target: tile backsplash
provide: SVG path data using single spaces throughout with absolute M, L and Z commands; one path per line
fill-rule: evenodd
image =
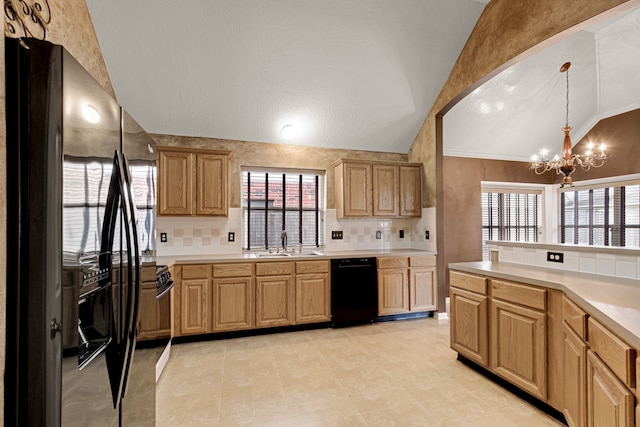
M 514 263 L 563 270 L 602 275 L 633 279 L 640 279 L 640 250 L 603 247 L 584 247 L 568 245 L 560 245 L 537 243 L 495 242 L 487 242 L 490 251 L 498 251 L 498 262 Z M 563 263 L 551 262 L 546 259 L 548 251 L 563 253 Z
M 326 209 L 323 220 L 325 227 L 325 250 L 330 251 L 355 250 L 368 250 L 408 248 L 436 251 L 435 208 L 423 208 L 421 218 L 376 219 L 371 218 L 361 219 L 337 219 L 335 209 Z M 238 208 L 230 208 L 228 217 L 157 217 L 157 254 L 161 256 L 182 255 L 206 255 L 242 253 L 242 210 Z M 331 240 L 332 230 L 343 231 L 343 240 Z M 228 232 L 235 232 L 235 242 L 228 242 Z M 160 242 L 160 233 L 167 233 L 167 242 Z M 430 233 L 429 240 L 424 239 L 426 230 Z M 376 231 L 380 231 L 381 239 L 376 239 Z M 404 238 L 399 238 L 401 229 L 404 233 Z

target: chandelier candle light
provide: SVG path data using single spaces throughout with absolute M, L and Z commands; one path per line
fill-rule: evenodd
M 569 124 L 569 69 L 572 62 L 566 62 L 560 67 L 560 72 L 566 73 L 566 123 L 562 130 L 564 132 L 563 153 L 563 157 L 556 156 L 552 159 L 547 159 L 548 152 L 544 148 L 539 155 L 533 155 L 530 167 L 536 174 L 540 175 L 551 170 L 555 170 L 557 174 L 563 176 L 561 188 L 567 185 L 574 187 L 574 185 L 571 175 L 579 165 L 585 172 L 593 168 L 601 167 L 609 156 L 605 150 L 605 145 L 601 144 L 597 153 L 593 151 L 593 143 L 589 142 L 586 152 L 582 155 L 576 154 L 572 154 L 572 144 L 570 136 L 570 132 L 572 128 Z

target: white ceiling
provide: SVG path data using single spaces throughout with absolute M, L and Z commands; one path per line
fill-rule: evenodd
M 569 60 L 573 63 L 569 71 L 569 123 L 573 128 L 571 135 L 575 145 L 601 119 L 635 109 L 640 108 L 640 8 L 636 8 L 566 38 L 504 71 L 477 89 L 454 106 L 444 117 L 444 155 L 523 161 L 529 161 L 532 155 L 546 147 L 552 155 L 561 154 L 566 112 L 566 75 L 559 71 L 561 65 Z M 599 141 L 611 145 L 616 141 Z
M 178 2 L 166 0 L 86 0 L 118 101 L 148 132 L 154 133 L 390 152 L 407 153 L 488 0 L 187 0 Z M 279 133 L 285 124 L 294 124 L 299 136 L 288 142 Z

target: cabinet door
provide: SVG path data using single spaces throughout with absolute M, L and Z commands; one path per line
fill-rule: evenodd
M 454 288 L 450 288 L 450 311 L 451 315 L 450 324 L 450 336 L 451 348 L 463 356 L 485 367 L 489 366 L 488 351 L 488 297 L 461 289 Z
M 587 344 L 565 323 L 563 326 L 564 333 L 563 350 L 563 367 L 562 372 L 564 405 L 563 412 L 569 427 L 582 427 L 586 426 L 586 374 Z
M 409 217 L 421 217 L 422 210 L 421 199 L 421 166 L 400 166 L 399 171 L 400 179 L 400 216 Z
M 303 274 L 296 276 L 296 287 L 295 291 L 296 305 L 296 313 L 295 320 L 297 324 L 322 322 L 330 320 L 330 280 L 328 274 Z
M 211 154 L 197 154 L 197 180 L 196 215 L 209 215 L 226 216 L 228 211 L 227 196 L 227 156 Z
M 375 164 L 372 167 L 373 183 L 373 216 L 391 217 L 398 216 L 399 208 L 399 198 L 398 193 L 399 189 L 398 178 L 398 167 L 391 165 L 383 165 Z
M 158 306 L 156 298 L 155 282 L 148 286 L 143 282 L 141 289 L 139 311 L 139 316 L 137 332 L 137 339 L 140 340 L 152 339 L 156 337 L 158 332 Z
M 437 299 L 436 295 L 437 285 L 435 268 L 410 268 L 409 287 L 409 311 L 415 312 L 422 311 L 431 311 L 436 310 Z
M 378 285 L 379 315 L 388 315 L 406 313 L 409 309 L 408 273 L 406 268 L 399 268 L 395 269 L 382 269 L 378 270 Z
M 209 279 L 183 279 L 181 283 L 181 296 L 180 331 L 182 335 L 201 334 L 209 332 L 208 323 L 209 309 Z
M 223 331 L 249 329 L 253 327 L 254 323 L 253 305 L 254 297 L 254 291 L 251 277 L 242 277 L 238 278 L 225 278 L 213 280 L 213 294 L 214 298 L 213 309 L 213 331 Z
M 547 393 L 546 362 L 546 316 L 544 312 L 535 310 L 498 300 L 492 300 L 491 305 L 492 319 L 490 361 L 491 369 L 497 374 L 531 394 L 542 399 L 546 399 Z
M 615 375 L 609 369 L 596 354 L 589 350 L 587 357 L 587 419 L 589 427 L 634 427 L 634 396 Z
M 362 217 L 371 216 L 372 211 L 371 204 L 371 164 L 356 164 L 344 163 L 344 217 Z
M 256 327 L 265 327 L 291 325 L 294 321 L 294 307 L 295 301 L 294 294 L 295 290 L 292 275 L 286 276 L 265 276 L 256 278 Z
M 194 206 L 193 189 L 193 181 L 195 180 L 194 171 L 193 157 L 190 153 L 176 152 L 167 152 L 159 151 L 159 168 L 158 175 L 159 179 L 158 198 L 158 215 L 192 215 Z

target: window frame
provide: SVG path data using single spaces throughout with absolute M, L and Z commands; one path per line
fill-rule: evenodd
M 490 213 L 485 213 L 484 193 L 489 193 L 501 195 L 506 194 L 536 195 L 534 218 L 534 224 L 528 227 L 533 230 L 534 242 L 543 241 L 545 220 L 547 220 L 545 213 L 546 186 L 542 185 L 538 186 L 525 184 L 497 182 L 481 182 L 481 205 L 482 217 L 481 221 L 483 238 L 482 239 L 482 248 L 483 260 L 489 261 L 489 254 L 487 240 L 524 241 L 531 241 L 526 238 L 527 234 L 525 232 L 525 240 L 519 239 L 507 239 L 509 229 L 516 228 L 515 236 L 519 237 L 519 232 L 522 227 L 514 226 L 504 223 L 505 212 L 498 212 L 498 226 L 485 225 L 484 217 Z M 490 227 L 498 230 L 498 234 L 497 239 L 484 239 L 484 232 Z M 490 231 L 486 237 L 491 237 Z M 507 235 L 504 234 L 507 229 Z
M 296 242 L 289 242 L 289 246 L 312 247 L 316 248 L 324 246 L 324 221 L 326 193 L 326 170 L 252 167 L 241 167 L 241 174 L 242 225 L 243 233 L 242 246 L 244 251 L 268 250 L 274 247 L 269 245 L 270 234 L 269 229 L 269 212 L 279 212 L 282 216 L 281 220 L 282 226 L 280 232 L 286 230 L 287 213 L 296 213 L 298 217 L 297 226 L 297 234 L 298 238 Z M 286 203 L 286 196 L 282 201 L 282 207 L 269 207 L 269 183 L 274 182 L 269 179 L 270 175 L 277 177 L 276 182 L 280 180 L 282 187 L 282 193 L 286 194 L 287 184 L 292 176 L 297 176 L 298 196 L 298 204 L 292 207 Z M 264 245 L 260 246 L 251 245 L 251 213 L 254 211 L 264 212 Z M 256 199 L 249 199 L 251 179 L 251 173 L 263 175 L 265 179 L 265 191 L 264 198 Z M 314 207 L 310 208 L 303 205 L 304 177 L 312 177 L 315 185 L 315 200 Z M 314 220 L 313 230 L 314 228 L 313 244 L 304 244 L 303 232 L 304 228 L 304 212 L 312 212 Z M 260 202 L 263 207 L 253 206 L 252 201 Z

